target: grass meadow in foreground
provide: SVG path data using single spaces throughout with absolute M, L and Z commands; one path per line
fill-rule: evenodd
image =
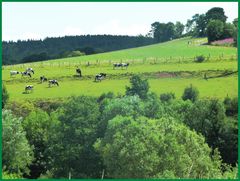
M 111 91 L 117 94 L 125 94 L 125 89 L 129 84 L 129 79 L 122 79 L 120 80 L 104 80 L 101 82 L 95 82 L 92 80 L 85 80 L 83 81 L 79 80 L 67 81 L 59 82 L 60 86 L 56 87 L 49 88 L 47 83 L 40 84 L 36 83 L 34 84 L 35 88 L 34 92 L 29 94 L 23 94 L 26 83 L 11 84 L 7 84 L 7 88 L 9 92 L 11 100 L 21 99 L 44 98 L 51 98 L 68 97 L 72 95 L 85 95 L 98 96 L 103 93 Z M 183 92 L 184 88 L 191 84 L 198 88 L 200 93 L 200 97 L 216 97 L 222 99 L 228 95 L 231 97 L 237 96 L 238 89 L 237 84 L 238 76 L 229 76 L 231 77 L 217 78 L 206 80 L 202 78 L 173 78 L 151 79 L 148 80 L 150 85 L 150 90 L 160 95 L 162 93 L 171 92 L 175 93 L 176 97 L 180 98 Z

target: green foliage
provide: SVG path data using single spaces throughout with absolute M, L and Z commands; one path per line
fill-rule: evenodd
M 21 118 L 18 118 L 13 115 L 10 110 L 3 110 L 2 113 L 2 162 L 3 170 L 10 174 L 14 174 L 12 176 L 16 175 L 28 174 L 29 172 L 28 166 L 32 163 L 33 159 L 33 154 L 32 147 L 30 146 L 26 137 L 26 134 L 21 124 L 22 120 Z
M 218 148 L 225 163 L 230 163 L 234 165 L 237 161 L 237 137 L 238 135 L 237 121 L 233 119 L 226 119 L 225 114 L 225 110 L 224 106 L 222 102 L 216 99 L 209 100 L 200 100 L 194 103 L 193 105 L 186 113 L 184 122 L 191 128 L 202 134 L 206 138 L 206 142 L 213 148 Z
M 154 43 L 153 38 L 148 37 L 128 36 L 103 35 L 102 35 L 84 35 L 80 36 L 70 36 L 51 38 L 46 38 L 43 40 L 32 40 L 12 42 L 12 41 L 9 42 L 3 41 L 2 45 L 3 57 L 3 64 L 15 64 L 19 63 L 36 61 L 40 61 L 48 59 L 53 59 L 60 58 L 66 56 L 66 54 L 71 56 L 80 55 L 79 52 L 73 52 L 75 51 L 79 51 L 83 52 L 88 55 L 89 54 L 107 52 L 122 49 L 132 48 L 147 45 Z M 64 52 L 71 52 L 68 54 Z
M 8 102 L 10 103 L 6 105 L 6 109 L 7 109 L 11 110 L 13 114 L 19 117 L 23 117 L 24 118 L 31 112 L 35 110 L 35 108 L 32 102 L 23 100 L 22 101 L 18 101 Z
M 182 35 L 185 28 L 185 27 L 181 22 L 177 21 L 174 28 L 174 38 L 180 38 Z
M 181 121 L 182 122 L 184 121 L 185 117 L 186 114 L 193 105 L 193 104 L 190 100 L 186 100 L 186 101 L 175 99 L 177 100 L 174 100 L 170 102 L 167 103 L 169 104 L 164 104 L 164 108 L 163 112 L 166 118 L 167 117 L 172 117 L 176 119 Z
M 225 13 L 223 8 L 215 7 L 213 8 L 212 8 L 206 12 L 206 18 L 209 23 L 211 20 L 218 20 L 223 22 L 224 23 L 226 22 L 227 18 L 227 16 L 225 16 Z
M 60 55 L 61 58 L 72 57 L 82 56 L 86 54 L 78 50 L 75 51 L 67 51 Z
M 92 146 L 96 139 L 97 135 L 97 130 L 99 126 L 99 108 L 96 99 L 91 97 L 81 96 L 79 97 L 71 97 L 62 107 L 59 116 L 60 124 L 56 126 L 52 133 L 48 152 L 49 151 L 52 161 L 51 171 L 53 174 L 54 178 L 68 178 L 71 173 L 72 178 L 99 178 L 101 174 L 101 170 L 102 166 L 100 157 L 94 150 Z
M 232 98 L 227 97 L 224 99 L 224 103 L 226 111 L 226 115 L 229 116 L 235 116 L 237 119 L 238 111 L 238 97 Z
M 200 37 L 204 37 L 206 34 L 206 29 L 207 23 L 208 23 L 206 19 L 206 15 L 204 14 L 196 14 L 191 17 L 193 18 L 188 20 L 186 25 L 187 31 L 188 34 L 192 36 Z
M 117 178 L 221 178 L 221 172 L 220 170 L 221 162 L 217 156 L 213 161 L 210 156 L 211 150 L 205 142 L 203 137 L 188 129 L 189 128 L 179 123 L 173 118 L 162 118 L 159 120 L 153 120 L 143 117 L 135 119 L 128 117 L 117 116 L 109 122 L 107 130 L 103 139 L 98 140 L 95 144 L 95 148 L 100 152 L 103 158 L 107 171 L 106 173 L 108 177 Z
M 143 80 L 139 77 L 141 76 L 135 75 L 130 78 L 131 87 L 126 87 L 126 95 L 130 95 L 130 96 L 137 95 L 142 99 L 144 99 L 148 96 L 147 95 L 149 89 L 149 85 L 147 80 L 145 80 L 147 79 Z
M 66 101 L 63 99 L 49 99 L 43 98 L 45 99 L 37 99 L 33 101 L 32 101 L 34 105 L 34 107 L 42 109 L 42 110 L 47 112 L 49 114 L 52 112 L 56 111 L 62 104 L 63 101 Z
M 235 35 L 234 34 L 237 30 L 234 24 L 229 23 L 225 23 L 224 26 L 222 38 L 231 38 Z
M 5 171 L 2 171 L 2 179 L 20 179 L 23 177 L 21 175 L 14 173 L 9 173 Z
M 195 61 L 195 62 L 200 63 L 202 63 L 205 59 L 206 58 L 202 55 L 198 56 L 196 56 Z
M 192 84 L 188 87 L 186 87 L 182 96 L 182 98 L 184 101 L 189 99 L 190 100 L 193 102 L 194 102 L 198 99 L 199 93 L 199 92 L 196 87 L 193 87 Z
M 160 98 L 161 102 L 169 102 L 174 99 L 175 99 L 175 94 L 171 92 L 167 93 L 164 93 L 160 95 Z
M 150 31 L 153 35 L 154 38 L 156 42 L 163 42 L 171 40 L 174 38 L 180 38 L 184 30 L 184 25 L 179 22 L 176 22 L 175 26 L 172 22 L 165 23 L 155 22 L 151 24 L 151 31 Z
M 218 20 L 210 20 L 210 21 L 207 26 L 207 33 L 208 41 L 209 43 L 213 41 L 221 39 L 223 35 L 224 31 L 224 23 L 222 21 Z
M 2 108 L 4 108 L 9 98 L 9 94 L 5 85 L 6 84 L 2 84 Z
M 221 126 L 221 130 L 220 131 L 218 139 L 217 137 L 218 142 L 216 146 L 218 147 L 221 154 L 221 156 L 224 162 L 230 164 L 234 166 L 238 163 L 238 120 L 236 119 L 230 118 L 226 118 L 224 122 L 223 126 Z
M 134 95 L 136 96 L 126 96 L 122 98 L 117 98 L 107 101 L 104 107 L 104 110 L 102 114 L 102 120 L 104 121 L 108 121 L 112 119 L 118 115 L 126 116 L 130 116 L 137 117 L 143 114 L 143 104 L 138 96 Z M 101 131 L 104 132 L 106 131 Z
M 146 99 L 145 99 L 143 103 L 144 107 L 144 116 L 148 117 L 149 118 L 160 118 L 162 116 L 163 112 L 163 108 L 158 97 L 155 93 L 151 93 L 149 94 L 148 94 Z
M 26 136 L 30 144 L 30 145 L 34 146 L 34 155 L 35 159 L 30 166 L 30 174 L 29 178 L 37 178 L 42 174 L 46 173 L 46 172 L 49 167 L 49 156 L 47 152 L 46 152 L 49 142 L 49 135 L 54 133 L 52 133 L 54 127 L 59 124 L 59 122 L 56 118 L 55 112 L 50 116 L 45 112 L 39 109 L 37 109 L 29 114 L 25 119 L 23 122 L 23 127 L 26 132 Z

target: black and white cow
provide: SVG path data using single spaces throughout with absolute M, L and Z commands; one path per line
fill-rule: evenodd
M 10 71 L 10 75 L 11 77 L 15 75 L 20 74 L 20 72 L 18 71 Z
M 76 72 L 80 77 L 82 77 L 81 70 L 80 68 L 78 68 L 77 67 Z
M 33 91 L 34 86 L 32 85 L 27 85 L 25 88 L 25 92 L 28 93 Z
M 23 76 L 27 76 L 32 77 L 31 75 L 32 74 L 26 71 L 25 72 L 21 72 L 22 76 L 23 78 Z
M 41 83 L 42 83 L 48 80 L 45 76 L 41 76 L 40 79 Z
M 126 67 L 126 69 L 129 65 L 129 63 L 122 63 L 121 65 L 122 67 Z
M 31 71 L 34 75 L 34 70 L 31 68 L 27 68 L 26 71 L 27 72 L 31 73 Z
M 100 73 L 95 76 L 95 81 L 100 81 L 105 78 L 107 74 L 105 73 Z
M 114 63 L 113 66 L 114 69 L 120 67 L 122 67 L 122 64 L 120 63 Z
M 51 87 L 51 85 L 55 85 L 59 86 L 59 84 L 57 80 L 49 80 L 49 87 Z
M 129 63 L 114 63 L 113 66 L 114 69 L 120 67 L 122 68 L 125 67 L 127 68 L 129 65 Z

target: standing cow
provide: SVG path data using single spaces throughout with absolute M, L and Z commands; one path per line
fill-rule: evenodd
M 100 73 L 96 75 L 95 78 L 95 82 L 100 81 L 101 83 L 101 80 L 105 78 L 107 74 L 105 73 Z
M 34 75 L 34 70 L 32 68 L 28 68 L 27 67 L 26 72 L 33 73 Z
M 27 85 L 25 88 L 25 93 L 29 93 L 33 91 L 34 86 L 32 85 Z
M 18 71 L 10 71 L 10 75 L 11 77 L 15 75 L 20 74 L 20 72 Z
M 32 74 L 26 71 L 25 72 L 21 72 L 23 78 L 23 76 L 29 76 L 31 79 L 32 76 L 30 75 Z
M 79 76 L 80 77 L 82 77 L 81 69 L 79 67 L 78 69 L 77 67 L 76 72 Z
M 48 80 L 45 76 L 41 76 L 40 79 L 41 84 L 42 83 Z
M 50 86 L 55 85 L 59 86 L 59 84 L 57 80 L 49 80 L 49 87 L 52 87 Z

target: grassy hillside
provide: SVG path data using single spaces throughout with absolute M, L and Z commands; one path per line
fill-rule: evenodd
M 207 40 L 203 38 L 199 39 L 183 38 L 184 39 L 174 40 L 169 42 L 142 47 L 100 54 L 64 59 L 53 60 L 28 64 L 23 64 L 3 67 L 3 81 L 6 85 L 10 94 L 11 99 L 37 98 L 52 97 L 67 97 L 73 95 L 81 95 L 81 94 L 97 96 L 105 92 L 111 91 L 123 94 L 125 90 L 126 85 L 128 85 L 130 76 L 134 74 L 138 74 L 142 77 L 148 79 L 150 84 L 150 89 L 158 94 L 171 91 L 176 93 L 176 97 L 180 98 L 184 88 L 190 84 L 194 85 L 199 89 L 201 97 L 217 97 L 222 98 L 228 95 L 233 96 L 237 96 L 237 75 L 235 74 L 227 77 L 217 78 L 207 80 L 203 79 L 204 73 L 208 76 L 217 76 L 223 74 L 227 71 L 237 71 L 237 63 L 236 59 L 237 49 L 232 47 L 221 47 L 202 45 Z M 24 71 L 28 67 L 33 67 L 36 73 L 30 78 L 19 75 L 10 78 L 9 71 L 12 70 Z M 60 82 L 60 87 L 47 88 L 47 83 L 39 84 L 39 77 L 43 75 L 50 79 L 56 79 Z M 130 63 L 129 69 L 113 69 L 112 63 L 121 61 Z M 94 76 L 101 72 L 107 73 L 107 78 L 99 83 L 94 82 Z M 23 94 L 24 88 L 26 84 L 31 84 L 35 86 L 34 92 L 30 94 Z M 207 58 L 203 63 L 194 63 L 194 56 L 203 55 Z M 78 65 L 82 69 L 83 78 L 75 77 L 75 70 Z

